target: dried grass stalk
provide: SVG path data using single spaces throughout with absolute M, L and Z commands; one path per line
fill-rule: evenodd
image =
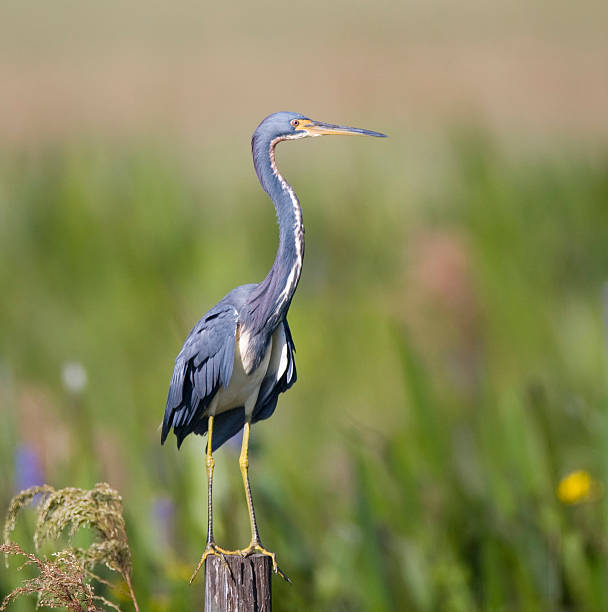
M 24 555 L 28 560 L 25 565 L 35 565 L 41 571 L 38 577 L 24 582 L 20 588 L 16 589 L 4 600 L 1 610 L 18 595 L 29 593 L 39 593 L 39 605 L 54 607 L 66 607 L 70 610 L 97 610 L 93 602 L 100 601 L 105 605 L 118 609 L 115 605 L 95 595 L 87 578 L 96 578 L 92 572 L 95 565 L 103 564 L 123 577 L 127 586 L 136 611 L 139 612 L 131 581 L 131 558 L 122 510 L 122 500 L 118 492 L 105 483 L 99 483 L 92 489 L 66 488 L 57 490 L 47 485 L 31 488 L 21 492 L 11 500 L 4 528 L 4 544 L 1 549 L 8 560 L 8 555 Z M 56 554 L 53 561 L 42 560 L 21 550 L 17 545 L 10 542 L 10 536 L 15 526 L 16 518 L 21 509 L 37 496 L 42 497 L 38 507 L 34 539 L 36 551 L 46 541 L 56 540 L 62 533 L 67 533 L 69 548 Z M 91 527 L 97 539 L 86 549 L 72 547 L 72 538 L 81 527 Z

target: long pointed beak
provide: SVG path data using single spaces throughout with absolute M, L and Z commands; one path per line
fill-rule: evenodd
M 312 136 L 329 135 L 364 135 L 376 137 L 388 137 L 384 134 L 379 132 L 357 128 L 338 125 L 315 121 L 310 121 L 308 122 L 302 121 L 299 129 L 306 131 Z

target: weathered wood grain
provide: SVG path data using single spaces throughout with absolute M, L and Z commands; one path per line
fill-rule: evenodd
M 272 561 L 267 555 L 252 555 L 245 558 L 237 555 L 230 555 L 225 557 L 228 567 L 219 556 L 209 556 L 205 563 L 205 612 L 270 612 L 272 608 L 271 597 Z

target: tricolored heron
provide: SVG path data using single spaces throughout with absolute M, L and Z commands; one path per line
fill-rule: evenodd
M 240 286 L 233 290 L 199 320 L 188 336 L 176 360 L 168 395 L 161 437 L 162 444 L 172 427 L 179 447 L 186 436 L 193 432 L 200 435 L 208 433 L 206 460 L 208 483 L 208 532 L 205 550 L 191 580 L 209 555 L 239 554 L 245 556 L 258 552 L 271 557 L 274 571 L 285 577 L 278 567 L 275 554 L 263 547 L 258 532 L 248 473 L 248 447 L 251 424 L 270 417 L 275 409 L 279 394 L 289 389 L 296 380 L 294 356 L 295 349 L 286 316 L 301 275 L 304 250 L 304 229 L 300 204 L 292 188 L 278 171 L 275 160 L 275 146 L 282 141 L 332 134 L 386 136 L 378 132 L 313 121 L 299 113 L 279 112 L 266 117 L 255 130 L 252 140 L 252 151 L 255 170 L 261 185 L 274 203 L 279 225 L 279 245 L 275 260 L 263 282 Z M 239 462 L 249 511 L 251 540 L 247 548 L 237 551 L 228 551 L 216 545 L 213 534 L 212 493 L 214 462 L 212 452 L 244 428 Z

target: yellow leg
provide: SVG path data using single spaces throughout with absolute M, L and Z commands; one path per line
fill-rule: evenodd
M 241 556 L 247 556 L 251 554 L 258 553 L 268 556 L 272 559 L 273 567 L 274 572 L 278 574 L 288 582 L 291 582 L 287 576 L 282 572 L 277 563 L 275 553 L 267 550 L 262 545 L 259 535 L 252 497 L 250 483 L 248 473 L 248 452 L 250 429 L 250 424 L 248 420 L 245 424 L 241 451 L 239 462 L 241 472 L 248 506 L 251 531 L 251 541 L 248 547 L 240 551 Z
M 208 441 L 206 455 L 206 468 L 208 483 L 208 532 L 205 550 L 195 570 L 190 579 L 191 584 L 208 556 L 213 555 L 220 556 L 226 565 L 225 555 L 234 554 L 234 552 L 228 551 L 220 547 L 215 543 L 213 531 L 213 513 L 212 500 L 213 478 L 214 466 L 215 462 L 212 453 L 212 441 L 214 417 L 210 415 L 208 423 Z

